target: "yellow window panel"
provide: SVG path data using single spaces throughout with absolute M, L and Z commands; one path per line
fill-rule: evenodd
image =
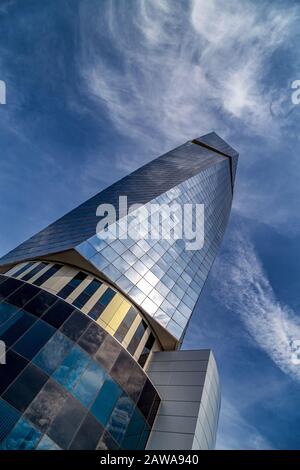
M 131 307 L 131 305 L 128 301 L 124 300 L 118 309 L 115 313 L 110 322 L 109 321 L 109 326 L 111 327 L 114 332 L 116 332 L 116 331 L 128 312 Z
M 109 324 L 109 323 L 121 304 L 123 300 L 123 298 L 120 294 L 116 294 L 111 301 L 104 310 L 100 316 L 101 320 L 107 324 Z

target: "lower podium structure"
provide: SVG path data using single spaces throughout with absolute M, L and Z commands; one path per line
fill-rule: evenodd
M 215 444 L 220 405 L 220 390 L 218 373 L 214 356 L 210 350 L 188 351 L 184 350 L 171 352 L 154 352 L 147 372 L 162 399 L 147 445 L 147 449 L 152 450 L 160 449 L 185 450 L 202 450 L 213 449 Z

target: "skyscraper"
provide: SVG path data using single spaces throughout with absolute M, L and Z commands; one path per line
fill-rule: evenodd
M 2 448 L 25 449 L 197 449 L 214 448 L 220 403 L 219 377 L 212 351 L 183 351 L 179 349 L 186 329 L 223 237 L 231 207 L 238 153 L 213 132 L 186 143 L 154 160 L 99 193 L 10 252 L 0 260 L 0 339 L 6 343 L 6 365 L 0 367 L 0 438 Z M 182 238 L 151 236 L 149 229 L 150 208 L 157 208 L 157 232 L 169 215 L 165 207 L 177 207 L 179 212 L 172 215 L 174 227 L 179 223 L 181 207 L 192 204 L 204 204 L 204 242 L 200 249 L 188 250 Z M 130 216 L 116 211 L 117 220 L 107 225 L 118 229 L 119 236 L 115 239 L 105 239 L 95 232 L 98 223 L 97 208 L 102 204 L 118 207 L 119 199 L 126 195 L 128 206 L 139 203 L 139 212 L 145 214 L 140 223 L 147 235 L 136 239 L 124 236 L 124 222 L 129 222 Z

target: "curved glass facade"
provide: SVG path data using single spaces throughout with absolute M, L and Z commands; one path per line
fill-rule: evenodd
M 158 394 L 145 373 L 130 354 L 112 337 L 89 317 L 56 296 L 38 287 L 16 279 L 0 276 L 0 338 L 7 345 L 6 364 L 0 367 L 0 444 L 3 449 L 144 449 L 160 402 Z
M 31 261 L 14 266 L 5 274 L 38 286 L 58 296 L 79 309 L 98 324 L 119 342 L 137 361 L 142 367 L 146 366 L 150 352 L 160 350 L 161 346 L 148 322 L 134 305 L 107 282 L 86 272 L 72 266 L 42 261 Z

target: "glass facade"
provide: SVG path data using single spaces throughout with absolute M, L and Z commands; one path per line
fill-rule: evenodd
M 22 281 L 2 276 L 0 282 L 0 337 L 7 345 L 6 365 L 0 367 L 0 444 L 2 449 L 134 449 L 145 447 L 160 400 L 158 394 L 145 373 L 135 360 L 117 341 L 86 315 L 54 295 Z

